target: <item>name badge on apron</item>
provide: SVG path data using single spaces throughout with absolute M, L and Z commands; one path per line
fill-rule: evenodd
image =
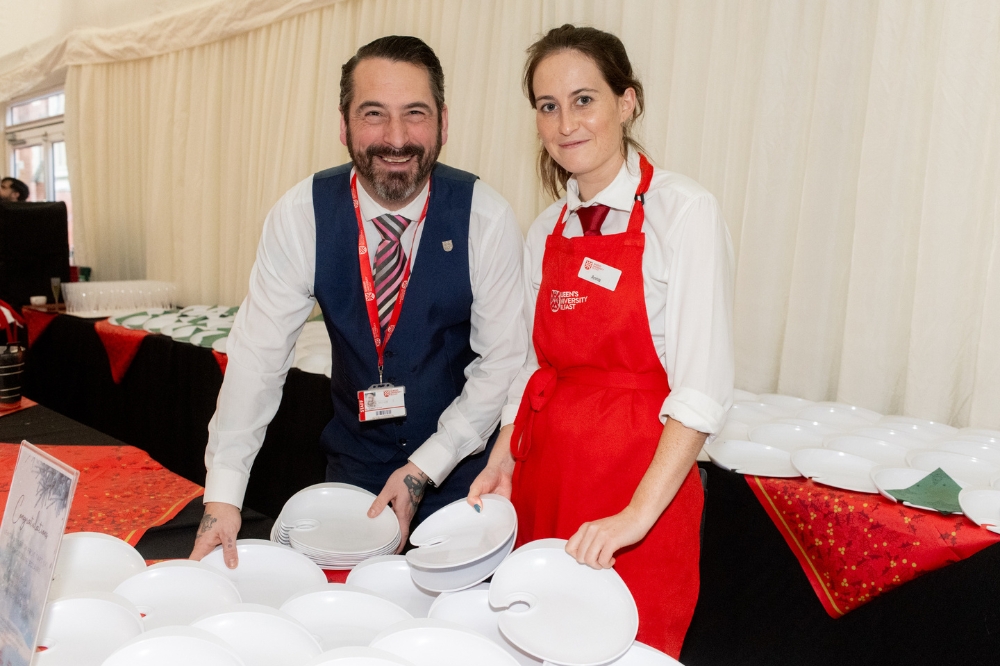
M 406 416 L 405 399 L 405 387 L 387 384 L 374 385 L 368 389 L 357 393 L 359 402 L 359 421 L 364 422 Z
M 621 276 L 621 270 L 585 256 L 578 275 L 582 279 L 612 291 L 616 289 L 619 280 Z

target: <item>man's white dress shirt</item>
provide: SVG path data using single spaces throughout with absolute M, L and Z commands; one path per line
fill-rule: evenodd
M 660 418 L 665 423 L 668 416 L 695 430 L 711 434 L 720 430 L 733 397 L 734 363 L 732 316 L 734 262 L 731 240 L 715 198 L 691 178 L 656 168 L 645 201 L 643 269 L 644 298 L 654 346 L 668 376 L 671 391 L 661 407 Z M 569 207 L 564 237 L 582 237 L 583 231 L 576 209 L 600 203 L 611 208 L 601 228 L 602 235 L 625 233 L 640 177 L 638 154 L 632 150 L 613 182 L 590 200 L 581 203 L 577 181 L 571 178 L 567 184 L 567 195 L 542 212 L 528 231 L 525 251 L 524 310 L 528 329 L 532 331 L 537 295 L 540 287 L 546 238 L 552 233 L 564 204 Z M 524 366 L 510 389 L 501 423 L 505 425 L 513 422 L 528 379 L 539 366 L 532 346 Z
M 266 219 L 250 281 L 249 292 L 238 313 L 227 342 L 228 364 L 216 411 L 210 423 L 206 460 L 207 474 L 204 502 L 225 502 L 241 507 L 253 461 L 262 444 L 266 428 L 279 407 L 284 381 L 293 360 L 295 342 L 315 304 L 314 289 L 316 241 L 312 175 L 289 190 L 270 211 Z M 477 179 L 473 189 L 468 240 L 469 265 L 472 294 L 470 346 L 478 356 L 465 370 L 467 381 L 462 392 L 440 416 L 437 431 L 408 457 L 438 486 L 464 457 L 482 450 L 498 422 L 510 384 L 524 363 L 529 341 L 520 316 L 523 309 L 522 265 L 523 239 L 510 206 L 496 191 Z M 389 211 L 375 202 L 358 182 L 358 192 L 367 245 L 375 249 L 382 239 L 371 219 L 389 212 L 414 220 L 401 236 L 401 246 L 412 263 L 411 270 L 418 276 L 419 241 L 425 224 L 416 224 L 428 195 L 427 185 L 415 200 L 400 210 Z M 353 233 L 342 241 L 356 246 L 358 236 Z M 367 254 L 373 264 L 374 250 Z M 347 270 L 360 270 L 356 264 Z

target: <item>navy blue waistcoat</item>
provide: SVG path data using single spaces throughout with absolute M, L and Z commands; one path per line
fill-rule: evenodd
M 351 482 L 378 494 L 390 473 L 406 462 L 407 457 L 437 430 L 437 419 L 461 392 L 466 381 L 464 370 L 477 356 L 469 345 L 472 292 L 469 269 L 468 238 L 474 175 L 438 164 L 431 175 L 430 201 L 400 317 L 384 354 L 384 381 L 405 386 L 407 417 L 360 423 L 357 392 L 379 382 L 378 358 L 370 328 L 361 280 L 358 251 L 358 227 L 350 191 L 351 163 L 317 173 L 313 181 L 313 199 L 316 223 L 316 264 L 314 292 L 323 312 L 332 345 L 331 390 L 335 416 L 322 433 L 322 442 L 329 460 L 327 479 Z M 486 459 L 455 479 L 457 487 L 441 500 L 461 498 Z

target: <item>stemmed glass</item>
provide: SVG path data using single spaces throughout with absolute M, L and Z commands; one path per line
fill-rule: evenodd
M 58 304 L 60 299 L 61 287 L 61 279 L 58 277 L 53 277 L 50 279 L 51 289 L 54 296 L 54 304 Z

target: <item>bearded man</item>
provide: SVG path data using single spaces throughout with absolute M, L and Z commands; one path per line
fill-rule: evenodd
M 390 506 L 400 523 L 403 549 L 412 523 L 464 495 L 488 458 L 509 385 L 524 361 L 529 341 L 522 321 L 523 293 L 521 282 L 522 237 L 508 202 L 475 176 L 436 162 L 449 133 L 443 71 L 434 51 L 418 38 L 389 35 L 363 46 L 341 69 L 341 141 L 347 146 L 352 162 L 311 176 L 288 191 L 267 215 L 248 291 L 227 342 L 228 364 L 216 411 L 209 426 L 205 512 L 191 557 L 198 560 L 221 543 L 228 567 L 237 566 L 235 541 L 251 465 L 280 402 L 284 380 L 292 362 L 294 343 L 316 301 L 320 305 L 332 344 L 331 392 L 335 414 L 320 438 L 328 461 L 326 479 L 360 486 L 378 495 L 368 513 L 372 518 Z

